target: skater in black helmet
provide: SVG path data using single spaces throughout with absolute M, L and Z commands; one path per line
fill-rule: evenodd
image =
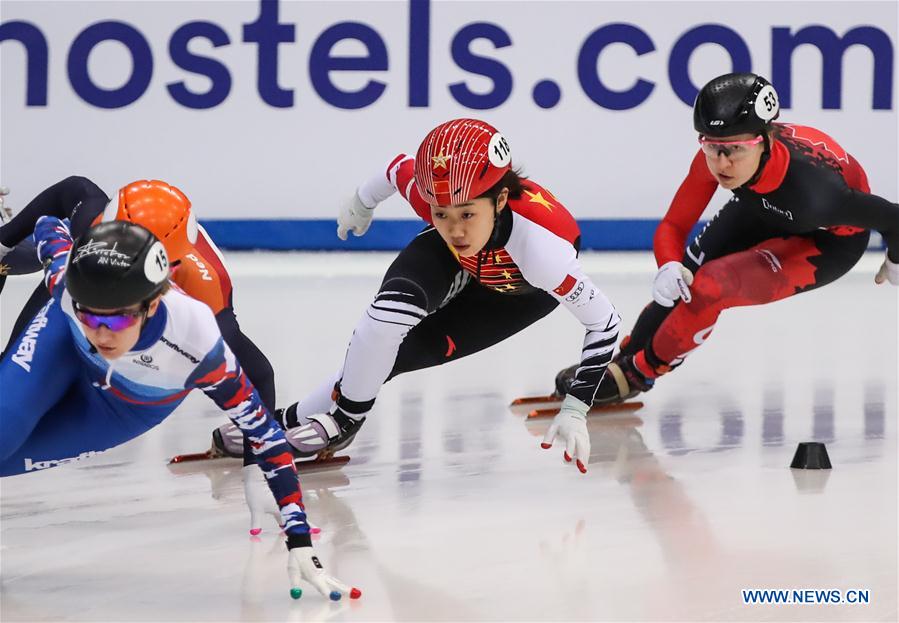
M 658 377 L 671 371 L 708 338 L 721 312 L 732 307 L 765 304 L 818 288 L 846 274 L 866 251 L 870 229 L 879 230 L 887 246 L 887 255 L 874 280 L 899 285 L 899 205 L 872 193 L 862 166 L 830 136 L 812 127 L 777 122 L 780 104 L 774 87 L 762 77 L 748 72 L 718 76 L 703 87 L 694 103 L 694 124 L 700 144 L 686 176 L 654 236 L 654 250 L 659 269 L 652 286 L 653 299 L 640 315 L 630 335 L 623 339 L 619 353 L 610 365 L 597 394 L 597 402 L 620 401 L 651 389 Z M 719 186 L 732 191 L 734 196 L 687 247 L 685 240 Z M 557 392 L 566 393 L 577 365 L 560 372 L 556 379 Z

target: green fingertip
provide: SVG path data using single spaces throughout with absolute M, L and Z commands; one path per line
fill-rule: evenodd
M 302 594 L 302 589 L 297 587 L 293 588 L 291 588 L 290 593 L 291 597 L 296 600 L 301 598 Z

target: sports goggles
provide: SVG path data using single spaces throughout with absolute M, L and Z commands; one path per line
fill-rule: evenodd
M 752 139 L 740 141 L 723 141 L 699 135 L 699 142 L 704 153 L 709 156 L 716 157 L 720 154 L 731 160 L 738 160 L 744 158 L 750 154 L 750 148 L 760 143 L 764 140 L 762 136 L 757 136 Z
M 124 311 L 105 314 L 88 311 L 77 304 L 73 302 L 76 317 L 83 324 L 92 329 L 99 329 L 102 325 L 111 331 L 116 332 L 121 331 L 134 325 L 139 322 L 147 311 L 146 307 L 142 306 L 139 310 L 131 311 Z

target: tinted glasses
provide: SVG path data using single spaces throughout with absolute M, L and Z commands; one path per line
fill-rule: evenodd
M 724 141 L 703 136 L 699 136 L 699 141 L 703 151 L 707 156 L 717 157 L 718 154 L 722 154 L 727 158 L 731 160 L 737 160 L 747 157 L 751 152 L 751 147 L 763 142 L 763 136 L 758 136 L 748 140 L 740 141 Z
M 128 310 L 116 311 L 109 313 L 100 313 L 88 310 L 82 307 L 77 303 L 73 301 L 73 305 L 76 317 L 82 324 L 92 329 L 99 329 L 102 325 L 111 331 L 116 332 L 123 330 L 134 325 L 139 322 L 147 311 L 143 306 L 137 310 Z

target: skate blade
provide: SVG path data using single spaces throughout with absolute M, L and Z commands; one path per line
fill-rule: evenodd
M 167 464 L 179 464 L 184 463 L 219 459 L 228 458 L 232 458 L 213 450 L 208 450 L 204 452 L 199 453 L 176 455 L 169 460 Z
M 510 403 L 510 407 L 538 404 L 551 403 L 556 403 L 560 404 L 561 400 L 559 396 L 552 394 L 551 395 L 522 397 L 514 400 Z
M 512 401 L 509 406 L 510 411 L 517 416 L 526 415 L 533 410 L 560 409 L 562 402 L 562 398 L 552 394 L 540 396 L 536 395 L 518 398 Z
M 644 403 L 639 401 L 624 402 L 611 404 L 599 405 L 592 407 L 588 413 L 590 415 L 619 412 L 629 412 L 636 411 L 644 407 Z M 537 409 L 530 411 L 527 415 L 527 419 L 551 418 L 558 414 L 560 408 L 550 408 L 546 409 Z
M 336 469 L 341 467 L 350 461 L 350 456 L 328 456 L 309 460 L 299 460 L 295 461 L 297 471 L 306 473 Z
M 195 454 L 178 454 L 169 459 L 169 465 L 173 465 L 177 463 L 192 463 L 195 461 L 210 461 L 213 459 L 217 459 L 224 458 L 213 453 L 211 449 L 204 452 L 198 452 Z

